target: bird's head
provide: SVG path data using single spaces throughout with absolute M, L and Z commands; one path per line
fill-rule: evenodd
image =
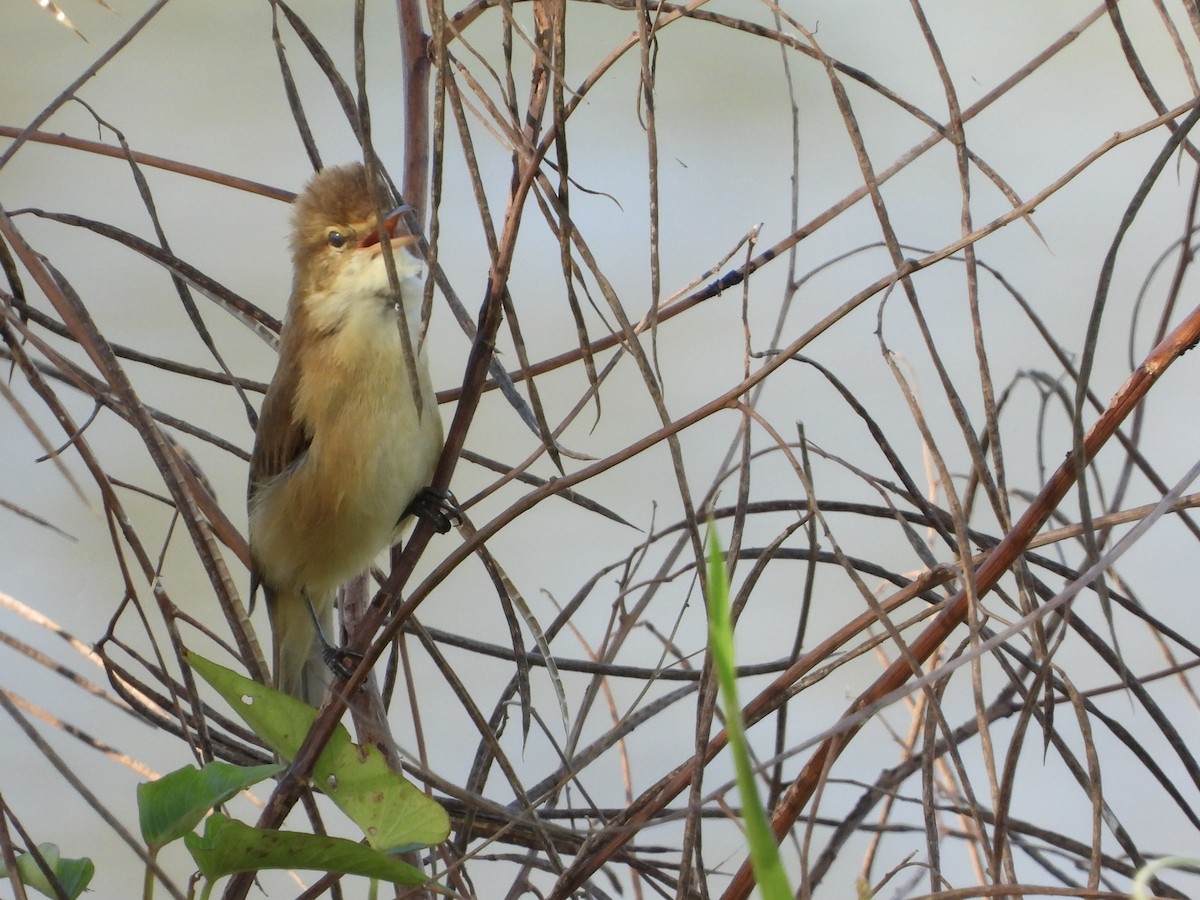
M 350 276 L 386 282 L 386 272 L 381 261 L 381 243 L 385 238 L 394 250 L 417 243 L 412 235 L 397 235 L 397 229 L 402 227 L 402 217 L 399 210 L 387 216 L 381 224 L 378 220 L 364 165 L 356 163 L 322 170 L 313 177 L 297 197 L 294 204 L 292 247 L 297 287 L 308 293 L 333 289 L 339 279 Z M 399 276 L 403 278 L 420 271 L 408 271 L 415 262 L 407 252 L 395 256 Z

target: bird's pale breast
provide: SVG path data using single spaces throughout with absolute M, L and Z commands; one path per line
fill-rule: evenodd
M 402 351 L 395 310 L 377 293 L 379 284 L 368 281 L 323 299 L 325 312 L 338 311 L 337 327 L 311 348 L 295 398 L 294 415 L 314 426 L 311 443 L 302 460 L 261 489 L 250 515 L 259 558 L 273 562 L 264 579 L 279 588 L 305 588 L 312 597 L 330 594 L 337 586 L 366 569 L 378 553 L 398 538 L 400 518 L 416 494 L 430 483 L 442 440 L 442 427 L 423 353 L 417 356 L 422 409 L 415 407 L 410 374 Z M 406 279 L 402 286 L 410 316 L 418 316 L 414 295 L 420 288 L 415 279 Z M 272 516 L 255 516 L 255 509 L 272 508 Z

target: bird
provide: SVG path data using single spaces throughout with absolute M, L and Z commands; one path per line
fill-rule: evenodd
M 295 277 L 280 337 L 278 362 L 261 407 L 249 470 L 248 511 L 252 609 L 258 587 L 263 590 L 274 644 L 273 673 L 275 688 L 314 706 L 320 704 L 339 658 L 332 641 L 334 596 L 342 583 L 367 570 L 379 553 L 400 539 L 432 478 L 443 444 L 443 430 L 423 344 L 419 339 L 424 263 L 409 251 L 416 238 L 395 235 L 399 213 L 377 220 L 374 193 L 363 164 L 328 167 L 315 174 L 294 201 L 291 243 Z M 400 288 L 398 299 L 393 292 L 382 255 L 385 242 L 390 244 Z M 415 371 L 406 361 L 400 329 L 405 320 L 410 331 Z

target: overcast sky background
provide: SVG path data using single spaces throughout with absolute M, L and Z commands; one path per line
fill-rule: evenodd
M 787 90 L 777 46 L 687 21 L 663 32 L 658 57 L 663 295 L 673 294 L 716 263 L 758 224 L 764 248 L 790 232 L 791 137 Z M 296 191 L 311 172 L 286 105 L 271 40 L 269 5 L 174 1 L 79 94 L 136 149 Z M 0 498 L 42 516 L 76 538 L 68 542 L 0 508 L 0 592 L 44 612 L 87 643 L 101 636 L 122 594 L 104 521 L 64 485 L 10 406 L 0 406 Z M 967 127 L 969 145 L 1027 198 L 1108 138 L 1153 116 L 1104 21 Z M 1078 353 L 1103 258 L 1126 205 L 1167 135 L 1159 129 L 1112 152 L 1037 210 L 1038 235 L 1018 222 L 981 242 L 979 254 L 1023 292 L 1061 343 Z M 626 305 L 644 311 L 648 298 L 645 144 L 637 113 L 637 58 L 631 54 L 572 120 L 572 175 L 593 194 L 575 193 L 572 211 Z M 276 315 L 282 315 L 290 282 L 286 204 L 149 168 L 146 172 L 175 253 Z M 162 270 L 101 238 L 26 215 L 16 219 L 26 238 L 64 270 L 111 341 L 210 366 Z M 82 0 L 62 4 L 89 42 L 60 27 L 32 0 L 6 0 L 0 36 L 0 125 L 23 127 L 150 6 L 143 0 L 113 0 L 115 15 Z M 932 2 L 925 5 L 965 108 L 1093 9 L 1089 2 L 1018 0 L 1005 4 Z M 945 120 L 943 91 L 906 2 L 785 2 L 784 8 L 816 33 L 823 49 Z M 539 616 L 548 621 L 591 573 L 629 553 L 643 535 L 548 502 L 491 545 Z M 124 162 L 29 142 L 0 172 L 0 204 L 79 214 L 153 236 Z M 142 875 L 130 857 L 102 849 L 110 834 L 82 804 L 61 794 L 56 777 L 7 721 L 0 730 L 0 791 L 38 838 L 99 861 L 95 897 L 134 896 Z M 1105 398 L 1126 378 L 1130 320 L 1145 274 L 1181 229 L 1194 165 L 1187 159 L 1165 171 L 1122 249 L 1092 388 Z M 738 383 L 742 361 L 739 288 L 661 332 L 668 405 L 677 416 Z M 793 54 L 800 118 L 801 220 L 814 216 L 862 182 L 821 67 Z M 180 747 L 85 696 L 6 648 L 0 648 L 0 683 L 164 773 L 190 761 Z M 554 242 L 544 223 L 529 215 L 511 285 L 534 360 L 573 342 Z M 960 202 L 952 153 L 942 145 L 886 185 L 900 239 L 914 247 L 939 248 L 959 234 Z M 876 412 L 893 405 L 907 460 L 920 460 L 919 441 L 878 351 L 877 299 L 826 335 L 810 351 L 841 375 Z M 785 428 L 803 420 L 810 440 L 855 462 L 880 468 L 861 426 L 845 418 L 823 381 L 801 373 L 763 397 L 767 416 Z M 1188 356 L 1156 387 L 1145 434 L 1146 451 L 1169 483 L 1193 465 L 1200 429 L 1195 411 L 1195 357 Z M 454 151 L 442 206 L 441 264 L 472 313 L 482 295 L 488 264 L 474 200 Z M 1125 560 L 1125 575 L 1163 615 L 1195 604 L 1192 542 L 1166 520 Z M 249 448 L 253 436 L 231 392 L 132 367 L 142 399 Z M 587 488 L 639 527 L 674 521 L 680 509 L 664 447 Z M 581 417 L 563 441 L 594 456 L 613 451 L 655 426 L 635 371 L 627 365 L 606 388 L 604 418 Z M 370 42 L 376 146 L 394 173 L 400 172 L 400 94 L 394 76 L 395 25 L 388 4 L 372 4 Z M 1031 368 L 1061 373 L 1010 301 L 989 280 L 982 289 L 998 386 Z M 503 618 L 479 573 L 463 571 L 422 609 L 424 623 L 505 643 Z M 785 330 L 785 342 L 892 267 L 877 249 L 828 270 L 802 291 Z M 570 6 L 568 83 L 577 84 L 631 29 L 630 17 L 602 4 Z M 877 170 L 923 139 L 928 129 L 856 84 L 848 88 Z M 291 36 L 292 61 L 326 162 L 356 159 L 359 150 L 327 87 Z M 949 361 L 954 371 L 974 371 L 960 266 L 949 262 L 918 278 L 934 327 L 963 335 Z M 1143 60 L 1169 106 L 1191 97 L 1183 69 L 1149 3 L 1122 4 Z M 1017 816 L 1076 830 L 1087 810 L 1061 773 L 1031 757 Z M 55 746 L 132 825 L 136 774 L 45 728 Z M 799 272 L 879 237 L 879 224 L 865 201 L 801 243 Z M 137 435 L 104 413 L 87 432 L 119 478 L 154 485 L 156 476 Z M 1118 812 L 1148 846 L 1187 853 L 1196 843 L 1172 809 L 1130 796 Z M 1034 390 L 1025 384 L 1023 405 L 1007 421 L 1009 483 L 1032 490 L 1039 484 Z M 493 394 L 467 446 L 512 463 L 530 452 L 534 441 Z M 237 372 L 266 381 L 274 365 L 269 348 L 228 317 L 206 306 L 205 319 Z M 745 657 L 770 660 L 788 652 L 790 632 L 776 632 L 770 603 L 786 604 L 787 578 L 775 573 L 761 588 L 765 607 L 739 636 Z M 185 541 L 169 551 L 165 581 L 175 601 L 215 627 L 210 590 Z M 197 442 L 186 440 L 236 524 L 244 526 L 245 463 Z M 925 392 L 938 398 L 936 379 L 898 294 L 884 310 L 885 334 Z M 307 0 L 294 4 L 351 77 L 351 5 Z M 437 745 L 439 771 L 461 779 L 475 742 L 451 739 L 464 722 L 432 685 L 426 729 L 449 735 Z M 737 426 L 729 413 L 684 434 L 689 472 L 706 485 Z M 440 306 L 429 332 L 437 388 L 460 382 L 468 343 Z M 877 671 L 876 661 L 846 668 L 803 714 L 824 729 Z M 778 264 L 755 276 L 750 312 L 756 350 L 766 350 L 786 272 Z M 509 156 L 478 131 L 482 174 L 497 215 L 508 187 Z M 869 531 L 840 535 L 848 550 L 904 571 L 911 549 L 883 544 Z M 847 777 L 871 778 L 896 755 L 886 741 L 856 743 Z M 0 628 L 78 666 L 58 640 L 0 608 Z M 665 752 L 659 734 L 631 740 L 639 788 L 655 778 Z M 96 140 L 98 131 L 86 109 L 68 102 L 43 129 Z M 165 539 L 169 516 L 154 500 L 127 495 L 140 529 Z M 977 225 L 1005 212 L 1008 203 L 989 183 L 974 179 L 973 212 Z M 546 379 L 547 400 L 560 416 L 582 389 L 578 371 Z M 468 32 L 474 48 L 498 63 L 495 11 Z M 1195 745 L 1200 728 L 1179 687 L 1165 684 L 1161 700 L 1180 702 L 1177 726 Z M 1049 416 L 1047 463 L 1054 466 L 1070 444 L 1064 417 Z M 57 443 L 65 439 L 19 377 L 10 385 Z M 492 481 L 484 471 L 462 464 L 453 487 L 461 499 Z M 707 6 L 769 23 L 770 9 L 741 0 Z M 680 744 L 666 749 L 672 762 L 690 753 L 690 706 L 679 710 Z M 513 751 L 535 773 L 554 763 L 547 746 Z M 782 466 L 779 485 L 758 482 L 757 496 L 801 496 Z M 683 647 L 703 637 L 702 609 L 681 618 Z M 836 898 L 855 875 L 851 853 L 822 895 Z M 1153 669 L 1149 639 L 1131 631 L 1125 651 Z M 831 498 L 856 481 L 830 465 L 821 483 Z M 609 597 L 581 617 L 581 628 L 603 628 Z M 519 495 L 510 491 L 472 514 L 482 521 Z M 836 606 L 819 611 L 816 630 L 849 617 Z M 1153 317 L 1138 325 L 1136 355 L 1147 351 Z M 451 546 L 452 536 L 434 540 L 422 571 Z M 554 703 L 548 684 L 535 678 L 535 696 L 547 711 Z M 1170 6 L 1191 53 L 1198 45 L 1175 5 Z M 1139 479 L 1127 506 L 1155 499 Z M 616 777 L 597 802 L 622 803 Z M 726 839 L 732 868 L 740 859 L 736 831 Z M 478 677 L 507 680 L 510 669 L 498 664 Z M 67 453 L 66 462 L 95 497 L 81 465 Z M 936 429 L 954 430 L 943 409 L 932 413 Z M 76 396 L 76 416 L 86 420 L 91 405 Z M 240 588 L 246 573 L 229 559 Z

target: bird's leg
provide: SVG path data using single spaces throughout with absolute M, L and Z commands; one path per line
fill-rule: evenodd
M 410 515 L 424 519 L 430 523 L 439 534 L 446 534 L 452 526 L 461 523 L 461 515 L 455 496 L 448 490 L 438 491 L 426 486 L 414 498 L 401 516 L 401 520 Z
M 324 632 L 322 624 L 313 604 L 306 591 L 302 592 L 314 625 L 316 635 L 322 651 L 322 658 L 325 664 L 336 677 L 344 680 L 349 679 L 353 672 L 353 668 L 346 666 L 345 659 L 361 660 L 363 655 L 344 646 L 338 646 L 332 643 Z

